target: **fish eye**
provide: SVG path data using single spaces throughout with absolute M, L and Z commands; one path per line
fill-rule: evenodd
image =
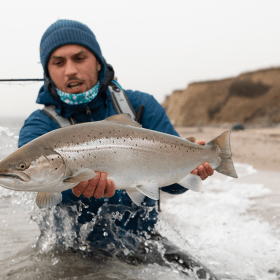
M 27 164 L 23 162 L 22 162 L 20 163 L 19 163 L 17 167 L 18 167 L 19 170 L 25 170 L 27 168 Z

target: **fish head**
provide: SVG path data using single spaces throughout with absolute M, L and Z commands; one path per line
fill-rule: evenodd
M 0 186 L 9 189 L 19 191 L 45 191 L 56 184 L 60 178 L 64 175 L 66 167 L 63 158 L 56 152 L 54 150 L 42 147 L 35 147 L 31 145 L 27 145 L 20 148 L 4 159 L 0 163 Z

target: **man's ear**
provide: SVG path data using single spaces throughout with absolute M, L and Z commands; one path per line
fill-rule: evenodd
M 97 61 L 97 68 L 99 72 L 101 69 L 101 63 L 100 65 L 99 61 Z

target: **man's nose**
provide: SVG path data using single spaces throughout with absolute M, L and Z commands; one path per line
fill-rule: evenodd
M 77 71 L 75 63 L 74 63 L 71 61 L 67 61 L 66 65 L 65 66 L 65 75 L 67 76 L 76 75 L 77 73 Z

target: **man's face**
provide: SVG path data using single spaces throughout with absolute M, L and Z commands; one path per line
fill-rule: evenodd
M 75 94 L 80 93 L 87 91 L 96 85 L 98 81 L 98 73 L 102 67 L 91 51 L 84 47 L 79 45 L 66 45 L 56 49 L 51 55 L 48 64 L 48 70 L 51 78 L 55 85 L 58 89 L 67 93 Z

